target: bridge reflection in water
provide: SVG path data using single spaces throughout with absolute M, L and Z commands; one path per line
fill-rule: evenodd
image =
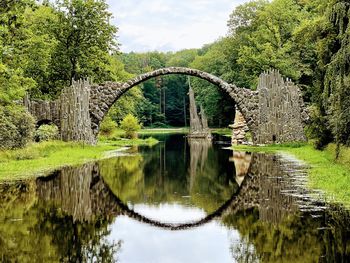
M 254 245 L 254 256 L 248 251 L 242 250 L 243 242 L 237 246 L 237 242 L 232 244 L 233 257 L 237 260 L 241 260 L 246 256 L 268 262 L 273 259 L 283 258 L 298 259 L 302 262 L 303 258 L 324 260 L 328 262 L 327 258 L 344 258 L 349 255 L 347 250 L 339 251 L 340 245 L 349 233 L 349 227 L 341 222 L 350 219 L 350 214 L 344 210 L 337 213 L 326 208 L 325 204 L 316 201 L 312 198 L 313 194 L 304 190 L 302 175 L 306 172 L 299 164 L 280 156 L 252 153 L 233 153 L 232 160 L 236 167 L 236 179 L 240 185 L 231 197 L 214 211 L 202 219 L 192 222 L 179 224 L 162 222 L 147 218 L 139 213 L 134 211 L 112 192 L 100 173 L 101 169 L 98 164 L 87 164 L 80 168 L 66 168 L 60 171 L 49 180 L 42 178 L 37 180 L 37 189 L 39 198 L 54 203 L 63 210 L 64 214 L 72 216 L 73 221 L 86 221 L 90 222 L 102 217 L 110 219 L 121 215 L 125 215 L 146 224 L 171 230 L 181 230 L 199 226 L 220 217 L 225 225 L 238 229 L 242 234 L 242 240 Z M 210 148 L 209 144 L 199 150 L 197 145 L 193 143 L 189 145 L 201 154 L 197 156 L 191 156 L 190 179 L 190 185 L 194 185 L 195 177 L 204 169 L 203 164 L 199 159 L 205 162 L 206 151 Z M 335 235 L 333 242 L 320 242 L 321 238 L 330 235 Z M 292 224 L 299 226 L 296 230 L 291 228 Z M 269 254 L 264 250 L 271 245 Z M 330 248 L 337 252 L 328 254 Z M 336 233 L 331 233 L 330 228 L 336 229 Z M 259 249 L 264 252 L 259 256 Z M 280 244 L 280 248 L 274 247 Z
M 214 220 L 228 229 L 236 229 L 239 234 L 239 242 L 232 240 L 230 248 L 232 258 L 239 262 L 281 262 L 345 262 L 349 257 L 349 243 L 346 238 L 350 233 L 350 226 L 346 223 L 350 218 L 350 212 L 340 207 L 327 205 L 313 198 L 316 193 L 305 191 L 305 168 L 288 157 L 267 154 L 226 152 L 231 155 L 230 160 L 235 167 L 231 175 L 226 174 L 224 180 L 216 180 L 221 170 L 212 178 L 208 175 L 213 167 L 210 161 L 217 162 L 222 156 L 215 156 L 212 143 L 199 144 L 195 141 L 190 141 L 181 158 L 188 160 L 188 166 L 177 168 L 187 171 L 184 176 L 172 174 L 173 167 L 179 166 L 179 151 L 175 149 L 164 150 L 165 144 L 160 145 L 155 149 L 149 149 L 142 155 L 126 156 L 89 164 L 78 167 L 67 167 L 47 177 L 39 178 L 35 181 L 1 185 L 0 195 L 3 201 L 0 207 L 0 218 L 3 222 L 0 227 L 0 258 L 9 262 L 18 260 L 18 252 L 15 247 L 22 246 L 26 252 L 20 255 L 26 258 L 36 258 L 39 253 L 43 261 L 83 262 L 93 257 L 97 261 L 116 262 L 124 241 L 110 239 L 110 227 L 116 218 L 124 216 L 155 227 L 172 231 L 188 229 L 202 226 Z M 144 216 L 134 208 L 136 203 L 160 204 L 162 200 L 169 200 L 186 206 L 191 204 L 205 211 L 206 216 L 189 222 L 166 222 Z M 20 228 L 13 232 L 16 222 L 13 218 L 23 217 Z M 170 159 L 166 160 L 165 151 Z

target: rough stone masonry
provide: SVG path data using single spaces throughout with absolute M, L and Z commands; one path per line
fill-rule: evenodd
M 235 105 L 242 114 L 251 133 L 254 144 L 260 144 L 281 143 L 295 141 L 305 141 L 306 137 L 303 128 L 303 123 L 308 119 L 299 88 L 289 80 L 284 80 L 278 71 L 272 71 L 261 74 L 258 87 L 256 91 L 250 89 L 240 88 L 233 84 L 230 84 L 211 74 L 194 69 L 179 67 L 171 67 L 156 70 L 136 77 L 124 83 L 114 82 L 109 82 L 99 85 L 91 85 L 86 82 L 78 82 L 65 89 L 59 99 L 51 102 L 26 99 L 24 103 L 30 113 L 36 118 L 38 123 L 45 123 L 52 122 L 59 127 L 62 139 L 66 140 L 83 141 L 90 144 L 95 143 L 101 122 L 111 107 L 125 92 L 147 80 L 155 77 L 172 74 L 182 74 L 196 77 L 206 80 L 221 89 L 233 99 L 233 110 Z M 69 119 L 69 128 L 62 129 L 62 124 Z M 72 104 L 68 107 L 67 102 Z

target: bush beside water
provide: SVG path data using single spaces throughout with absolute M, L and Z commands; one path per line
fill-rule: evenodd
M 120 123 L 120 127 L 125 133 L 125 137 L 130 139 L 137 138 L 137 130 L 138 132 L 141 128 L 141 124 L 140 126 L 138 119 L 134 116 L 130 114 L 128 114 Z

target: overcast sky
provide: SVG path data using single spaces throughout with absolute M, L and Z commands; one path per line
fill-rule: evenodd
M 204 44 L 210 43 L 221 37 L 226 35 L 227 31 L 226 23 L 234 7 L 249 0 L 107 0 L 114 17 L 113 23 L 119 27 L 119 42 L 122 44 L 121 51 L 126 52 L 135 51 L 137 52 L 159 50 L 157 51 L 175 51 L 187 48 L 199 48 Z

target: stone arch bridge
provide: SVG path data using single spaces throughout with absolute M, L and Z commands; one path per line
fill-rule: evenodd
M 95 143 L 101 122 L 113 104 L 127 91 L 151 78 L 172 74 L 179 74 L 197 77 L 209 82 L 226 92 L 227 96 L 231 97 L 238 109 L 242 114 L 252 135 L 253 143 L 258 144 L 298 141 L 306 140 L 303 128 L 303 122 L 308 119 L 299 88 L 289 80 L 284 80 L 277 70 L 261 74 L 257 90 L 240 88 L 233 84 L 230 84 L 211 74 L 199 70 L 180 67 L 169 67 L 160 69 L 140 75 L 126 82 L 106 82 L 100 85 L 90 84 L 86 81 L 74 82 L 72 86 L 64 89 L 59 99 L 55 101 L 42 101 L 25 98 L 24 103 L 29 111 L 36 119 L 38 123 L 52 122 L 58 126 L 63 140 L 70 141 L 84 141 L 88 143 Z

